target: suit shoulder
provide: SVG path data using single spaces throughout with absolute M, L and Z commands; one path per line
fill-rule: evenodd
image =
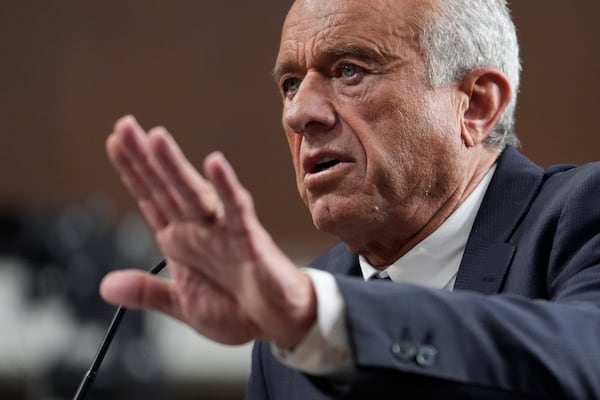
M 325 266 L 331 262 L 332 260 L 337 258 L 345 253 L 350 252 L 346 245 L 342 242 L 338 242 L 321 254 L 313 261 L 311 262 L 310 267 L 315 268 L 321 269 L 325 269 Z
M 542 204 L 546 211 L 553 210 L 561 214 L 571 209 L 579 210 L 590 215 L 596 212 L 594 210 L 600 191 L 600 162 L 594 162 L 580 165 L 558 166 L 547 169 L 545 175 L 540 192 L 536 199 L 536 203 Z
M 325 252 L 309 265 L 310 267 L 327 271 L 332 273 L 347 274 L 355 274 L 358 267 L 358 258 L 343 242 L 339 242 Z
M 553 166 L 545 170 L 545 176 L 544 183 L 547 184 L 560 186 L 564 190 L 575 190 L 582 189 L 589 186 L 591 187 L 600 188 L 600 162 L 591 162 L 585 164 L 577 165 L 569 164 L 565 164 Z

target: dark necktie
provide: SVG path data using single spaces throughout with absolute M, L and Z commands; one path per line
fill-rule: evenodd
M 375 274 L 368 280 L 371 281 L 391 281 L 391 278 L 389 276 L 381 277 L 379 275 Z

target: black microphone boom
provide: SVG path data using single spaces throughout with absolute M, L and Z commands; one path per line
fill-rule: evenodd
M 114 316 L 106 334 L 98 350 L 90 368 L 83 378 L 72 400 L 80 400 L 84 399 L 96 376 L 102 362 L 123 317 L 127 309 L 123 306 L 119 306 Z M 166 262 L 164 259 L 147 272 L 153 275 L 157 274 L 166 266 Z

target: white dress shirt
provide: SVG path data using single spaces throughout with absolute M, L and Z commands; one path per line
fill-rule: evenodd
M 380 271 L 371 266 L 363 256 L 358 257 L 363 278 L 367 280 L 376 275 L 380 277 L 390 277 L 393 282 L 401 282 L 433 288 L 452 290 L 471 229 L 487 188 L 495 170 L 495 164 L 464 202 L 445 220 L 441 226 L 394 263 Z M 352 356 L 348 342 L 345 318 L 345 303 L 333 275 L 327 272 L 310 268 L 303 269 L 312 278 L 317 298 L 317 320 L 302 342 L 292 352 L 272 346 L 273 353 L 281 362 L 295 369 L 316 375 L 323 374 L 344 374 L 352 370 Z

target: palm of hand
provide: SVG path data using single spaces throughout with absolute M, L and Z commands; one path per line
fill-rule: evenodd
M 205 336 L 225 344 L 240 344 L 256 338 L 268 339 L 287 347 L 295 345 L 312 324 L 316 316 L 315 295 L 309 278 L 298 270 L 273 242 L 257 218 L 250 194 L 241 186 L 233 170 L 221 154 L 210 155 L 205 161 L 205 180 L 191 165 L 167 132 L 163 128 L 153 129 L 147 136 L 132 118 L 124 118 L 116 124 L 115 130 L 106 143 L 108 154 L 126 186 L 136 199 L 146 219 L 153 230 L 160 248 L 167 259 L 172 280 L 167 281 L 136 271 L 123 271 L 106 276 L 101 288 L 102 295 L 108 301 L 132 307 L 158 310 L 184 322 Z

